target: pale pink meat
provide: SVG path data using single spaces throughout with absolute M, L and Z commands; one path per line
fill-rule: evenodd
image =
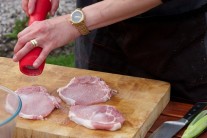
M 28 86 L 16 90 L 15 92 L 19 95 L 22 101 L 22 108 L 19 114 L 20 117 L 28 119 L 44 119 L 44 117 L 48 116 L 54 109 L 55 108 L 59 108 L 61 100 L 58 97 L 50 96 L 46 88 L 42 86 Z M 7 96 L 7 101 L 6 106 L 7 110 L 12 112 L 12 104 L 14 104 L 12 100 L 12 96 L 10 95 Z
M 76 123 L 90 129 L 98 129 L 114 131 L 120 129 L 125 120 L 121 113 L 114 107 L 113 106 L 105 105 L 93 105 L 87 106 L 78 105 L 74 106 L 71 106 L 69 113 L 69 118 Z
M 69 105 L 89 105 L 97 103 L 105 102 L 110 99 L 112 95 L 116 93 L 116 91 L 111 89 L 103 80 L 98 77 L 90 76 L 82 76 L 78 77 L 74 77 L 67 85 L 63 87 L 58 89 L 57 91 L 62 100 L 66 102 Z

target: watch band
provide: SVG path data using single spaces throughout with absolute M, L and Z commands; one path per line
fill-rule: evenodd
M 90 33 L 90 32 L 86 26 L 84 21 L 78 24 L 73 24 L 78 30 L 82 35 L 86 35 Z
M 90 34 L 90 32 L 87 27 L 85 23 L 85 16 L 83 12 L 80 8 L 78 8 L 73 12 L 71 13 L 71 17 L 70 22 L 71 22 L 73 26 L 75 26 L 78 31 L 79 31 L 81 35 L 87 35 L 89 32 Z M 79 14 L 83 15 L 82 16 L 80 20 L 81 21 L 77 21 L 73 20 L 73 15 L 77 14 L 79 11 Z

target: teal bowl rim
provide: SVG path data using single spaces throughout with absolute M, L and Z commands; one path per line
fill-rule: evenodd
M 1 89 L 9 93 L 13 94 L 17 96 L 19 105 L 17 109 L 13 115 L 2 122 L 0 123 L 0 127 L 6 124 L 11 121 L 18 115 L 21 110 L 22 106 L 22 102 L 19 96 L 13 91 L 5 87 L 0 85 L 0 89 Z

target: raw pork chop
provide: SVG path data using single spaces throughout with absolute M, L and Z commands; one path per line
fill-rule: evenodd
M 22 101 L 22 108 L 19 114 L 20 117 L 28 119 L 42 119 L 47 116 L 52 112 L 55 107 L 58 108 L 60 107 L 60 103 L 61 101 L 59 98 L 52 96 L 49 95 L 46 88 L 42 86 L 28 86 L 16 90 L 16 92 L 20 97 Z M 9 95 L 7 97 L 7 102 L 6 107 L 8 111 L 12 112 L 12 104 L 16 104 L 12 101 L 12 97 L 13 96 Z
M 100 129 L 114 131 L 121 128 L 122 125 L 125 120 L 124 118 L 119 111 L 112 106 L 106 105 L 93 105 L 87 106 L 81 105 L 77 105 L 75 106 L 71 106 L 69 113 L 69 118 L 76 123 L 80 125 L 82 125 L 90 129 Z
M 116 91 L 109 88 L 109 87 L 104 81 L 97 77 L 87 76 L 82 76 L 80 77 L 74 77 L 69 83 L 69 84 L 64 87 L 58 89 L 57 91 L 62 100 L 66 102 L 69 105 L 87 105 L 104 102 L 110 99 L 112 95 L 116 93 Z

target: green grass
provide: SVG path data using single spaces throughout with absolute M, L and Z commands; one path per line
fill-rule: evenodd
M 46 60 L 46 63 L 51 64 L 57 65 L 70 67 L 74 67 L 75 66 L 74 59 L 74 53 L 70 53 L 69 55 L 65 55 L 53 56 L 48 56 Z
M 17 34 L 25 28 L 26 28 L 28 20 L 28 18 L 26 17 L 22 20 L 17 19 L 15 22 L 15 24 L 13 28 L 11 33 L 5 35 L 5 37 L 12 39 L 17 39 Z

